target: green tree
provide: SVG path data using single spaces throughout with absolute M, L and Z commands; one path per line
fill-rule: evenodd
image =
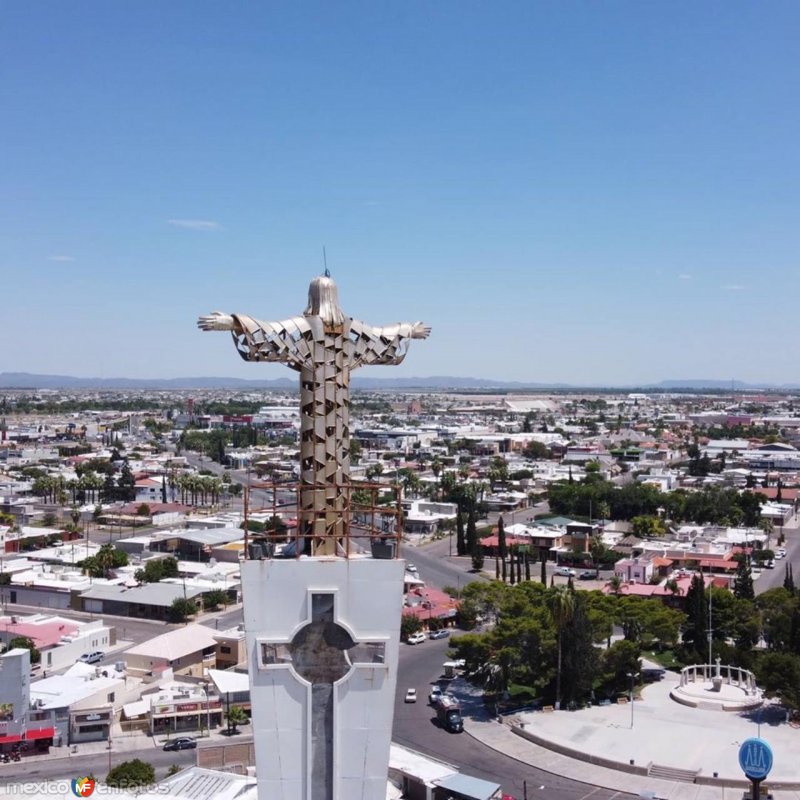
M 597 672 L 598 652 L 593 643 L 593 630 L 587 614 L 587 600 L 585 592 L 576 592 L 566 589 L 572 596 L 572 607 L 568 617 L 559 627 L 559 638 L 561 642 L 559 648 L 559 663 L 557 677 L 557 696 L 560 702 L 566 701 L 567 705 L 581 702 L 590 696 L 593 679 Z M 558 587 L 555 592 L 566 587 Z
M 134 574 L 135 579 L 141 583 L 154 583 L 166 578 L 173 578 L 178 576 L 178 560 L 171 556 L 161 558 L 152 558 L 145 562 L 144 567 L 137 570 Z
M 400 636 L 403 641 L 407 641 L 409 636 L 422 630 L 422 623 L 414 614 L 404 614 L 401 618 L 401 623 Z
M 136 512 L 137 516 L 147 517 L 151 516 L 151 510 L 150 506 L 146 503 L 142 503 L 137 507 Z
M 547 446 L 541 442 L 537 441 L 529 441 L 525 446 L 523 450 L 523 455 L 530 460 L 544 460 L 550 458 L 550 452 Z
M 628 675 L 640 672 L 641 665 L 639 647 L 633 642 L 626 640 L 621 640 L 615 642 L 603 652 L 600 662 L 601 679 L 597 682 L 610 697 L 623 691 L 630 685 Z
M 471 555 L 472 567 L 475 572 L 479 572 L 483 569 L 484 561 L 483 545 L 480 539 L 476 535 L 475 542 Z
M 739 599 L 751 600 L 754 599 L 755 595 L 749 559 L 745 557 L 739 560 L 733 585 L 733 592 L 735 597 Z
M 708 607 L 707 603 L 704 580 L 700 574 L 696 573 L 693 578 L 687 592 L 685 605 L 686 619 L 683 629 L 683 640 L 685 644 L 692 646 L 697 657 L 701 661 L 704 654 L 707 656 L 706 648 Z
M 547 597 L 547 606 L 557 630 L 557 660 L 556 683 L 556 705 L 560 708 L 561 696 L 561 685 L 563 632 L 573 617 L 575 606 L 575 593 L 563 585 L 553 589 Z
M 30 651 L 30 660 L 31 664 L 35 664 L 40 663 L 41 657 L 40 651 L 36 648 L 32 639 L 22 636 L 12 638 L 7 645 L 8 650 L 18 649 L 16 648 L 26 649 Z
M 475 548 L 479 545 L 476 526 L 475 513 L 473 509 L 469 510 L 467 519 L 466 536 L 466 540 L 467 552 L 471 554 L 475 552 Z
M 135 480 L 129 465 L 126 460 L 122 466 L 119 477 L 117 481 L 117 497 L 121 500 L 127 502 L 134 500 L 136 492 L 135 487 Z
M 631 521 L 633 526 L 633 531 L 636 536 L 644 538 L 650 538 L 663 536 L 666 532 L 666 527 L 660 518 L 653 516 L 643 516 L 635 516 Z
M 505 484 L 508 480 L 508 464 L 502 456 L 495 456 L 492 461 L 487 474 L 492 490 L 496 484 Z
M 547 582 L 546 559 L 542 556 L 540 563 L 540 580 L 542 585 L 546 586 Z
M 792 632 L 791 628 L 793 611 L 797 606 L 797 598 L 786 589 L 782 587 L 777 587 L 766 591 L 759 595 L 756 601 L 756 606 L 761 613 L 763 637 L 769 649 L 777 651 L 787 651 L 791 648 Z
M 785 575 L 784 579 L 783 586 L 790 594 L 794 595 L 796 590 L 793 578 L 793 570 L 791 564 L 787 564 L 785 567 Z
M 244 709 L 238 705 L 232 705 L 226 713 L 229 729 L 234 733 L 236 733 L 239 725 L 245 724 L 249 719 Z
M 169 621 L 175 623 L 183 623 L 197 612 L 197 607 L 194 602 L 186 598 L 179 597 L 174 599 L 168 612 Z
M 129 561 L 127 553 L 121 550 L 116 549 L 112 544 L 108 543 L 102 545 L 96 555 L 89 557 L 78 563 L 81 568 L 83 573 L 92 577 L 101 577 L 108 578 L 111 571 L 127 565 Z
M 134 759 L 129 761 L 122 762 L 111 769 L 106 778 L 106 785 L 116 788 L 128 790 L 133 789 L 143 789 L 155 783 L 155 771 L 152 765 L 139 759 Z
M 501 559 L 505 559 L 507 555 L 506 538 L 504 527 L 504 521 L 502 515 L 498 519 L 498 553 Z
M 355 465 L 359 464 L 361 458 L 362 452 L 362 448 L 361 444 L 357 439 L 353 438 L 350 442 L 350 460 L 351 464 Z
M 463 515 L 460 507 L 457 511 L 456 522 L 456 538 L 457 556 L 465 556 L 467 552 L 467 546 L 465 538 Z
M 595 569 L 595 577 L 599 578 L 600 565 L 606 553 L 607 549 L 600 536 L 593 536 L 589 544 L 589 550 Z
M 800 709 L 800 656 L 794 654 L 781 652 L 766 652 L 757 661 L 755 670 L 758 683 L 768 697 L 776 697 L 790 709 Z
M 203 594 L 203 605 L 204 609 L 215 609 L 226 604 L 227 597 L 226 593 L 220 589 L 215 589 Z

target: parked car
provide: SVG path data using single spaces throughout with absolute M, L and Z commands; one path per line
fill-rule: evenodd
M 450 636 L 450 631 L 445 628 L 429 632 L 429 638 L 433 640 L 447 638 Z
M 414 645 L 419 644 L 424 642 L 426 638 L 424 633 L 420 632 L 410 634 L 407 640 L 407 644 Z
M 583 570 L 578 576 L 580 580 L 592 580 L 596 578 L 596 574 L 594 570 Z
M 764 564 L 765 568 L 770 569 L 774 569 L 775 565 L 774 560 L 770 560 Z
M 106 654 L 102 651 L 94 651 L 89 653 L 85 653 L 81 655 L 79 660 L 84 663 L 89 664 L 94 664 L 99 662 L 103 660 Z
M 558 567 L 555 571 L 555 575 L 566 577 L 576 577 L 576 572 L 575 570 L 565 566 L 561 566 L 563 567 Z
M 195 749 L 197 746 L 197 741 L 189 738 L 178 738 L 168 741 L 163 747 L 163 751 L 175 751 L 187 749 Z
M 405 701 L 407 703 L 416 703 L 417 699 L 417 693 L 415 688 L 410 688 L 406 690 Z
M 409 562 L 407 562 L 406 567 L 406 571 L 411 573 L 413 574 L 417 574 L 418 572 L 417 568 L 413 563 Z
M 434 685 L 431 690 L 428 697 L 429 702 L 431 705 L 435 705 L 439 701 L 443 695 L 443 693 L 441 689 L 438 685 Z
M 662 680 L 665 675 L 665 669 L 661 668 L 643 668 L 641 671 L 642 680 L 646 682 L 653 682 Z

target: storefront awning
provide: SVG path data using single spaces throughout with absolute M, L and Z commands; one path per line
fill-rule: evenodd
M 123 704 L 123 712 L 126 719 L 130 719 L 146 715 L 150 710 L 150 703 L 146 699 Z
M 55 734 L 55 727 L 48 727 L 46 728 L 31 730 L 27 730 L 25 734 L 25 739 L 29 741 L 34 740 L 50 738 L 53 738 Z
M 21 736 L 14 734 L 12 735 L 8 735 L 0 736 L 0 744 L 4 744 L 13 742 L 17 742 L 21 740 Z

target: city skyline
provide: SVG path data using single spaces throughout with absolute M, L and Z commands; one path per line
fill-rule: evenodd
M 84 4 L 69 8 L 53 3 L 8 5 L 0 35 L 5 56 L 1 84 L 6 112 L 0 143 L 7 156 L 0 198 L 0 272 L 6 292 L 0 371 L 147 378 L 219 375 L 250 379 L 281 377 L 279 367 L 231 366 L 229 341 L 201 342 L 193 319 L 215 309 L 267 318 L 301 312 L 307 281 L 323 269 L 323 245 L 347 314 L 371 323 L 417 317 L 434 326 L 433 336 L 397 376 L 453 375 L 540 384 L 641 385 L 681 376 L 760 383 L 800 383 L 800 369 L 786 363 L 782 345 L 794 335 L 789 303 L 796 298 L 798 174 L 795 41 L 800 12 L 795 4 L 674 4 L 670 7 L 444 3 L 435 7 L 308 3 L 300 7 L 223 9 L 211 3 Z M 376 367 L 363 377 L 384 377 Z

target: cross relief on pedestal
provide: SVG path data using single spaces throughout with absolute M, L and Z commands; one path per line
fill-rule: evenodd
M 385 669 L 385 641 L 355 641 L 349 631 L 337 622 L 336 594 L 332 592 L 311 591 L 310 595 L 311 617 L 288 641 L 259 641 L 261 666 L 266 669 L 291 669 L 294 675 L 311 686 L 311 759 L 307 800 L 336 800 L 334 792 L 335 717 L 334 686 L 344 680 L 355 666 Z

